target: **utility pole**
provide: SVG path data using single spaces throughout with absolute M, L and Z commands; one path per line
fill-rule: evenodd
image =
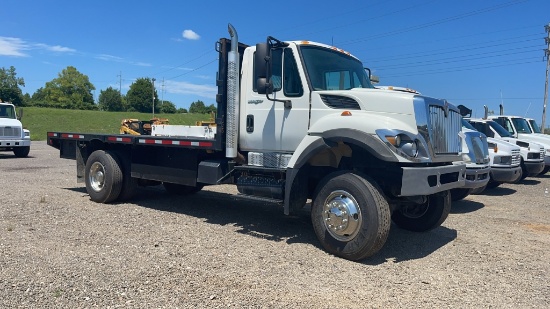
M 546 70 L 546 79 L 545 86 L 544 99 L 543 108 L 542 123 L 542 127 L 541 129 L 544 134 L 545 129 L 546 111 L 547 104 L 548 90 L 549 69 L 550 67 L 550 22 L 549 24 L 545 26 L 545 30 L 548 34 L 546 38 L 545 39 L 547 45 L 547 49 L 545 49 L 545 57 L 547 61 Z
M 119 92 L 121 96 L 121 89 L 122 79 L 121 70 L 119 76 L 118 74 L 119 80 Z
M 155 113 L 155 98 L 154 93 L 155 95 L 155 90 L 154 83 L 156 79 L 154 78 L 152 78 L 152 94 L 153 110 L 153 119 L 155 116 L 154 117 Z
M 163 76 L 161 91 L 161 106 L 163 106 L 164 102 L 163 98 L 164 96 L 164 78 Z

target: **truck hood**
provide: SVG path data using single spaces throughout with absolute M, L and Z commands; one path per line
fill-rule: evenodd
M 518 139 L 529 141 L 531 141 L 543 145 L 547 153 L 550 152 L 550 136 L 542 134 L 531 134 L 519 133 L 518 135 Z
M 0 126 L 5 127 L 22 127 L 22 125 L 20 121 L 16 119 L 6 118 L 0 118 Z

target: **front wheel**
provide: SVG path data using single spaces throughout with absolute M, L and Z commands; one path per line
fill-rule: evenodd
M 393 222 L 399 227 L 409 231 L 420 232 L 428 231 L 441 225 L 447 218 L 451 208 L 451 195 L 449 191 L 446 191 L 428 196 L 428 200 L 422 204 L 416 204 L 403 207 L 393 212 L 392 217 Z
M 93 201 L 101 203 L 108 203 L 117 199 L 121 191 L 123 184 L 123 175 L 119 163 L 115 154 L 109 151 L 97 150 L 91 154 L 86 163 L 85 172 L 85 179 L 87 191 Z
M 549 171 L 550 171 L 550 166 L 545 166 L 542 172 L 541 172 L 537 175 L 541 176 L 545 174 Z
M 450 190 L 450 193 L 452 201 L 456 201 L 461 200 L 468 196 L 472 191 L 472 189 L 466 188 L 456 188 Z
M 360 260 L 373 255 L 379 251 L 386 241 L 391 223 L 389 206 L 379 189 L 375 185 L 374 181 L 352 173 L 337 172 L 326 177 L 318 184 L 311 211 L 311 218 L 315 232 L 324 249 L 330 253 L 349 260 Z
M 19 147 L 13 148 L 13 152 L 16 157 L 21 158 L 27 157 L 30 151 L 30 146 L 25 146 L 23 147 Z

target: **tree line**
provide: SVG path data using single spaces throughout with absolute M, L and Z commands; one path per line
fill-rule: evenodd
M 189 110 L 182 108 L 176 108 L 175 104 L 168 100 L 159 101 L 157 92 L 154 88 L 153 80 L 149 78 L 139 78 L 132 83 L 126 94 L 122 94 L 120 90 L 110 87 L 101 91 L 96 103 L 92 92 L 97 89 L 89 80 L 88 76 L 79 72 L 74 66 L 69 66 L 61 71 L 57 77 L 45 83 L 44 87 L 39 88 L 31 95 L 27 93 L 23 94 L 21 87 L 25 86 L 24 78 L 17 77 L 16 68 L 10 65 L 10 68 L 0 68 L 0 102 L 10 102 L 17 106 L 29 106 L 71 109 L 140 112 L 147 113 L 153 111 L 153 103 L 155 113 L 208 113 L 217 111 L 214 104 L 207 106 L 200 100 L 191 103 Z

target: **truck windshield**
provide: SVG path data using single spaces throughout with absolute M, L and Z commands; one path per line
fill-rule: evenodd
M 502 137 L 512 137 L 514 136 L 503 127 L 501 125 L 494 121 L 488 121 L 487 123 Z
M 16 116 L 14 107 L 10 105 L 3 105 L 5 106 L 0 106 L 0 118 L 5 118 L 16 119 Z
M 362 63 L 355 58 L 341 52 L 316 46 L 306 45 L 308 46 L 300 46 L 300 52 L 304 61 L 307 75 L 312 86 L 313 90 L 346 90 L 354 88 L 374 88 L 370 81 L 368 76 L 363 67 Z
M 540 127 L 536 122 L 534 119 L 529 119 L 531 120 L 528 120 L 534 133 L 542 133 Z
M 518 133 L 532 133 L 528 124 L 526 120 L 522 118 L 512 118 L 512 122 L 514 125 Z

